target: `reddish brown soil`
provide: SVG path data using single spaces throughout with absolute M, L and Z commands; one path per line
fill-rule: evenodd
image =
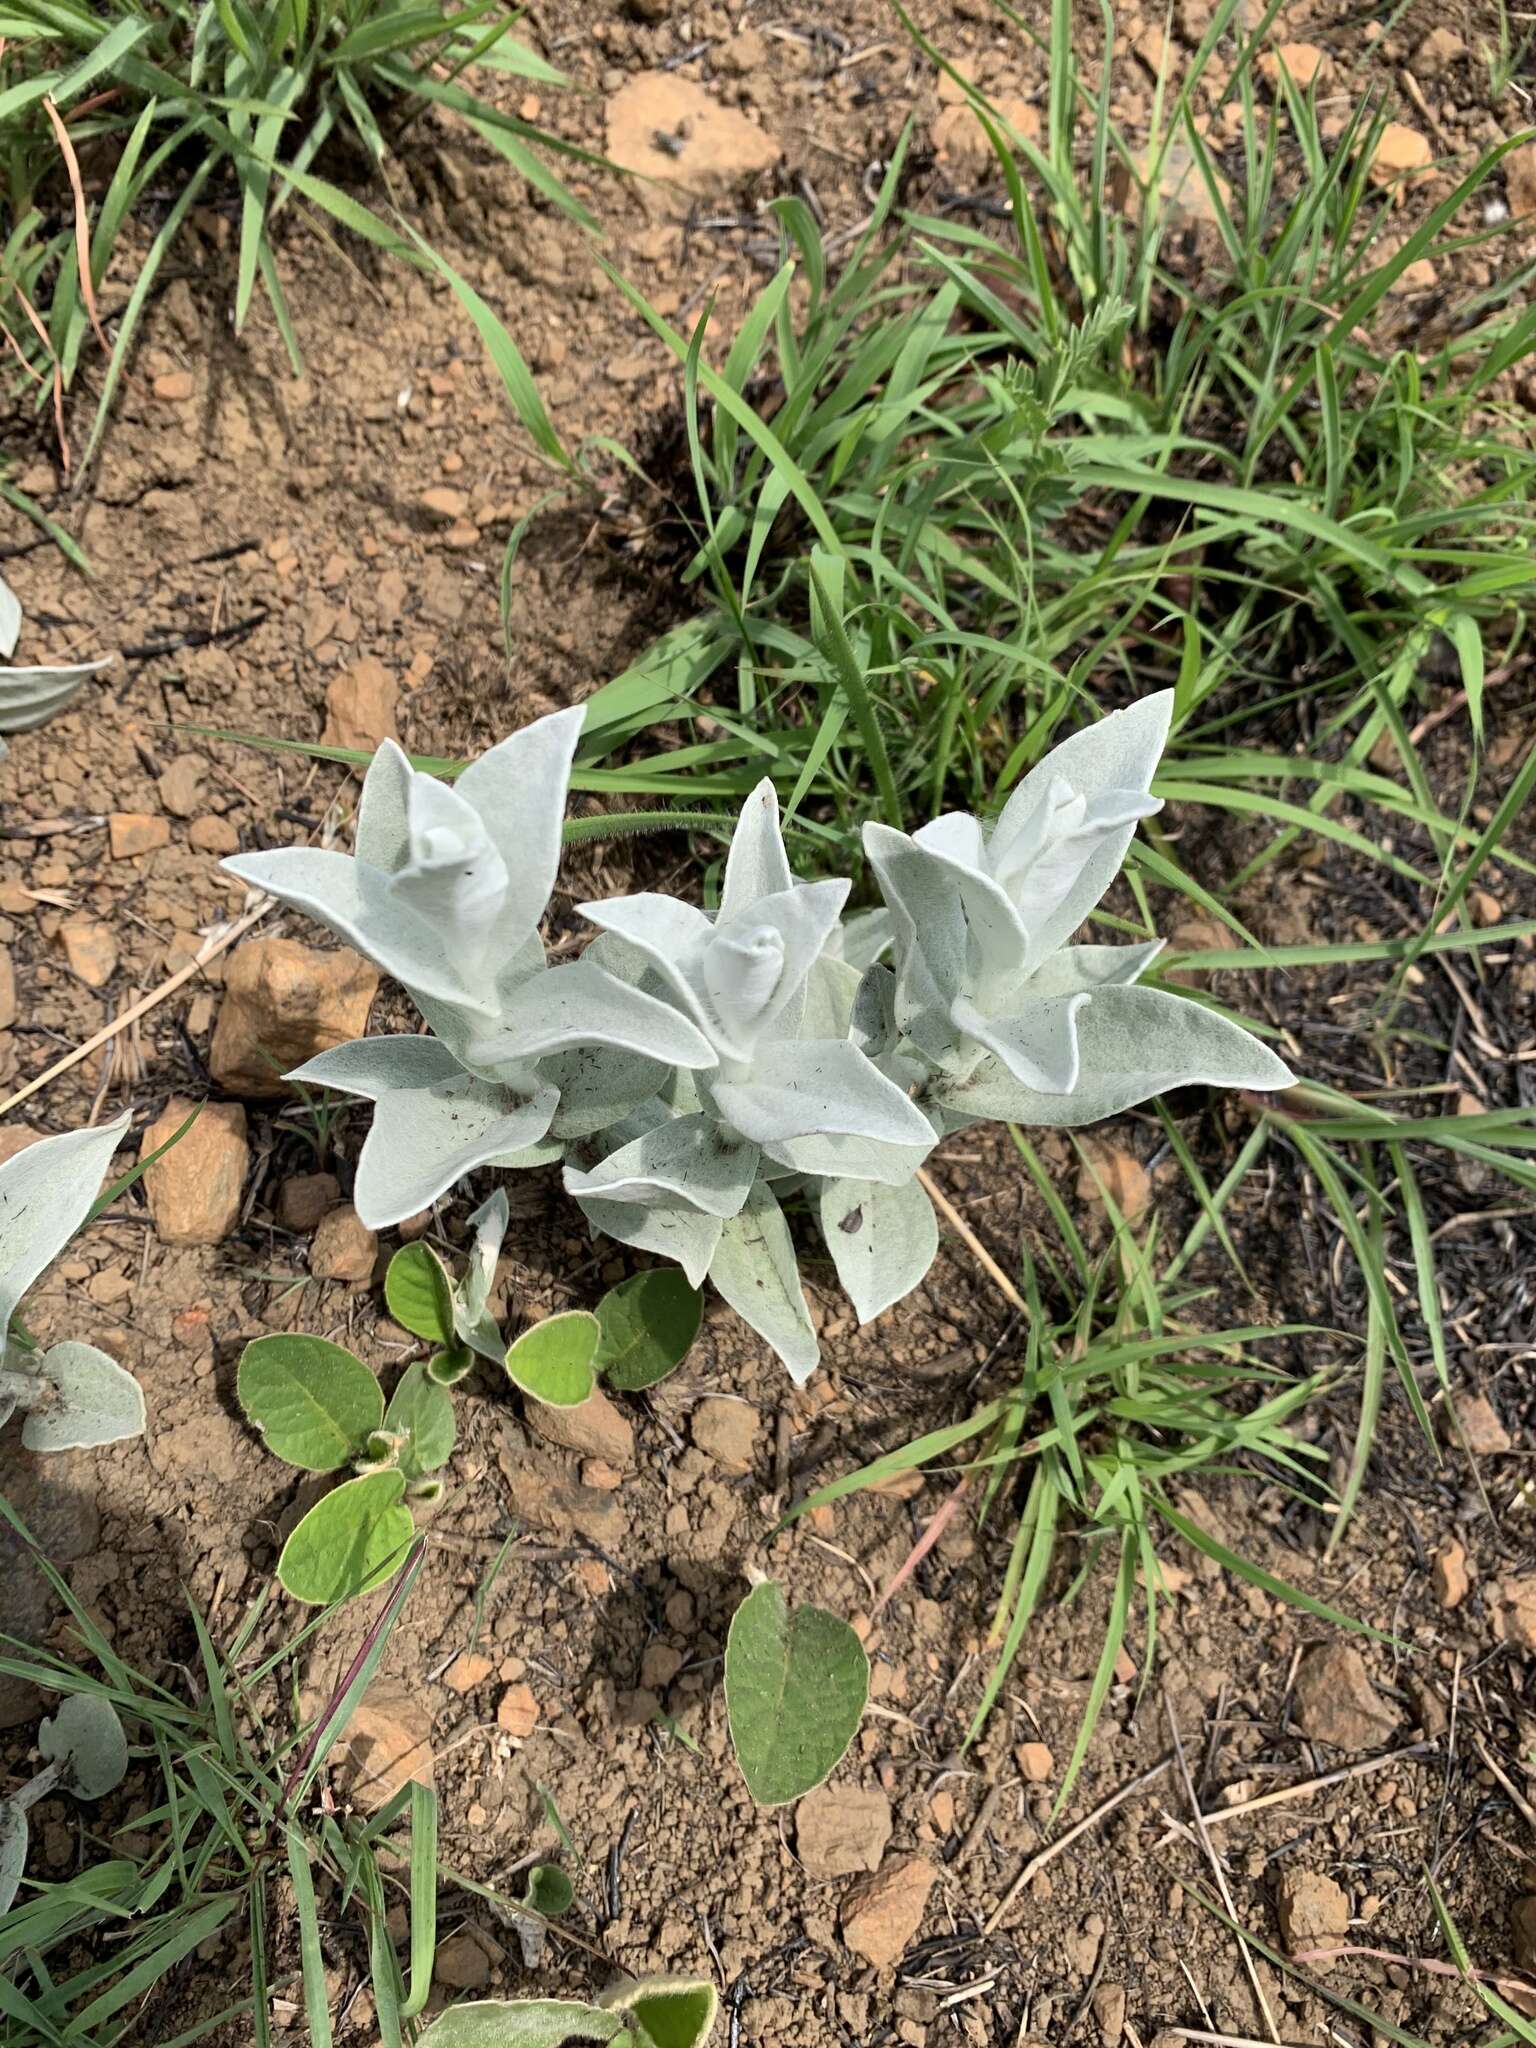
M 983 1644 L 1012 1531 L 1007 1497 L 981 1530 L 960 1516 L 870 1632 L 875 1704 L 836 1783 L 888 1797 L 895 1849 L 920 1851 L 940 1872 L 920 1936 L 894 1971 L 868 1970 L 839 1938 L 840 1879 L 801 1867 L 793 1813 L 755 1812 L 730 1760 L 719 1675 L 725 1628 L 752 1566 L 849 1616 L 867 1616 L 951 1482 L 854 1499 L 775 1533 L 792 1497 L 1006 1385 L 1021 1344 L 1010 1312 L 960 1243 L 949 1242 L 928 1281 L 895 1315 L 861 1333 L 818 1275 L 826 1369 L 802 1395 L 718 1304 L 680 1375 L 631 1409 L 639 1466 L 613 1493 L 580 1485 L 580 1460 L 530 1435 L 508 1390 L 480 1372 L 459 1391 L 461 1431 L 425 1572 L 385 1666 L 431 1709 L 446 1864 L 492 1886 L 553 1845 L 545 1787 L 584 1857 L 574 1932 L 532 1977 L 484 1901 L 446 1891 L 444 1931 L 483 1929 L 505 1992 L 595 1991 L 615 1969 L 711 1975 L 751 2048 L 1090 2040 L 1149 2042 L 1169 2025 L 1266 2037 L 1256 1978 L 1283 2040 L 1366 2040 L 1368 2031 L 1256 1954 L 1248 1975 L 1170 1768 L 1044 1867 L 983 1933 L 1028 1858 L 1168 1754 L 1172 1714 L 1206 1805 L 1303 1782 L 1352 1759 L 1304 1740 L 1290 1715 L 1297 1652 L 1332 1633 L 1171 1541 L 1154 1671 L 1137 1639 L 1062 1815 L 1051 1809 L 1103 1639 L 1110 1576 L 1102 1559 L 1068 1602 L 1083 1546 L 1069 1533 L 1052 1593 L 982 1741 L 960 1748 L 993 1655 Z M 447 290 L 288 224 L 281 258 L 309 368 L 295 380 L 268 320 L 230 336 L 232 199 L 202 214 L 159 298 L 94 474 L 72 492 L 40 439 L 20 475 L 78 535 L 97 571 L 88 583 L 17 531 L 5 568 L 28 613 L 27 656 L 121 655 L 81 708 L 16 743 L 5 767 L 0 933 L 20 986 L 19 1022 L 0 1036 L 0 1090 L 11 1091 L 159 981 L 242 897 L 174 815 L 164 850 L 109 861 L 103 814 L 163 811 L 158 776 L 185 752 L 204 764 L 203 808 L 255 847 L 317 828 L 345 781 L 336 769 L 188 732 L 193 727 L 316 739 L 329 681 L 366 654 L 400 677 L 406 744 L 461 755 L 617 673 L 685 604 L 656 566 L 670 504 L 614 477 L 612 500 L 566 502 L 536 521 L 518 564 L 511 661 L 502 658 L 495 580 L 507 532 L 548 486 Z M 1531 1232 L 1506 1220 L 1447 1235 L 1456 1372 L 1499 1407 L 1517 1448 L 1485 1465 L 1486 1506 L 1459 1451 L 1432 1465 L 1402 1403 L 1389 1395 L 1372 1482 L 1346 1541 L 1324 1560 L 1325 1517 L 1252 1470 L 1211 1479 L 1189 1510 L 1285 1579 L 1382 1630 L 1365 1663 L 1400 1718 L 1403 1761 L 1213 1829 L 1239 1920 L 1274 1946 L 1276 1883 L 1295 1868 L 1335 1877 L 1350 1896 L 1352 1941 L 1404 1960 L 1351 1956 L 1327 1980 L 1389 2022 L 1449 2043 L 1480 2024 L 1471 1995 L 1410 1959 L 1445 1954 L 1422 1878 L 1431 1867 L 1480 1966 L 1509 1966 L 1508 1908 L 1531 1884 L 1531 1840 L 1487 1758 L 1523 1790 L 1532 1734 L 1524 1656 L 1493 1636 L 1488 1589 L 1531 1558 L 1522 1485 L 1531 1452 L 1530 1294 L 1510 1291 Z M 7 1443 L 5 1492 L 39 1525 L 120 1650 L 168 1681 L 189 1649 L 181 1588 L 231 1633 L 311 1491 L 261 1449 L 232 1400 L 240 1346 L 263 1328 L 297 1326 L 344 1340 L 386 1373 L 408 1354 L 376 1291 L 309 1280 L 306 1241 L 275 1224 L 278 1186 L 314 1161 L 291 1120 L 250 1102 L 254 1163 L 239 1229 L 214 1250 L 162 1247 L 135 1191 L 54 1270 L 37 1321 L 114 1349 L 143 1380 L 152 1421 L 144 1442 L 35 1467 Z M 572 138 L 602 146 L 604 104 L 635 71 L 672 65 L 773 132 L 782 164 L 681 216 L 673 196 L 617 181 L 577 181 L 611 226 L 606 254 L 679 318 L 716 294 L 715 334 L 728 337 L 774 254 L 757 205 L 776 190 L 813 196 L 834 232 L 863 218 L 866 168 L 884 158 L 909 111 L 926 138 L 940 109 L 932 71 L 866 0 L 822 34 L 812 12 L 738 17 L 651 0 L 598 16 L 558 0 L 531 17 L 538 41 L 588 89 L 542 109 Z M 676 430 L 672 363 L 603 281 L 582 238 L 458 129 L 426 120 L 399 189 L 408 214 L 513 324 L 562 433 L 658 450 Z M 221 973 L 214 967 L 19 1112 L 47 1131 L 129 1107 L 140 1130 L 176 1091 L 201 1097 Z M 1246 1192 L 1237 1221 L 1261 1297 L 1221 1303 L 1234 1319 L 1360 1328 L 1360 1298 L 1335 1234 L 1295 1166 Z M 625 1269 L 541 1173 L 517 1181 L 505 1279 L 509 1320 L 592 1299 Z M 951 1147 L 941 1177 L 999 1259 L 1045 1223 L 1004 1141 Z M 1350 877 L 1295 869 L 1244 909 L 1267 939 L 1400 928 L 1349 896 Z M 921 14 L 989 89 L 1040 99 L 1043 61 L 970 0 Z M 1478 57 L 1423 85 L 1450 147 L 1475 148 L 1524 122 L 1524 90 L 1491 107 Z M 238 1944 L 159 1987 L 134 2039 L 163 2041 L 246 1981 Z M 1352 1440 L 1357 1349 L 1328 1333 L 1280 1361 L 1340 1377 L 1302 1422 L 1340 1463 Z M 751 1469 L 733 1474 L 689 1440 L 699 1399 L 723 1393 L 751 1404 Z M 497 1669 L 468 1694 L 443 1681 L 502 1537 L 517 1532 L 485 1608 Z M 62 962 L 59 924 L 81 909 L 111 925 L 121 957 L 106 987 L 88 988 Z M 333 1960 L 344 2043 L 371 2042 L 362 1951 L 338 1933 Z M 1488 956 L 1482 998 L 1528 1040 L 1530 988 L 1518 957 Z M 1183 1127 L 1210 1172 L 1231 1157 L 1246 1112 L 1191 1108 Z M 1454 1531 L 1477 1574 L 1454 1613 L 1437 1604 L 1428 1563 Z M 61 1803 L 38 1812 L 44 1877 L 74 1867 L 81 1843 Z M 1285 1018 L 1339 988 L 1300 974 L 1242 994 Z M 347 1661 L 360 1621 L 336 1623 L 303 1672 L 310 1701 Z M 1358 58 L 1357 23 L 1298 6 L 1288 26 Z M 274 1960 L 279 2022 L 299 2027 L 297 1952 L 281 1925 Z M 1395 82 L 1441 13 L 1421 9 L 1380 47 Z M 526 1683 L 540 1716 L 526 1740 L 497 1726 L 502 1693 Z M 421 499 L 444 482 L 468 495 L 467 530 L 447 530 Z M 1118 110 L 1132 130 L 1146 118 L 1151 80 L 1131 57 Z M 622 856 L 584 857 L 566 888 L 620 887 Z M 1145 1161 L 1162 1160 L 1162 1131 L 1143 1116 L 1112 1135 Z M 964 159 L 923 171 L 930 197 L 985 178 Z M 1520 732 L 1531 690 L 1517 676 L 1498 705 L 1502 731 Z M 1014 1752 L 1042 1739 L 1053 1755 L 1046 1783 L 1025 1782 Z M 13 1576 L 4 1596 L 24 1631 L 50 1625 Z M 1457 1714 L 1419 1743 L 1426 1680 Z M 1440 983 L 1419 999 L 1437 1029 L 1457 1004 Z M 1181 1216 L 1178 1168 L 1162 1161 L 1153 1188 Z M 363 1126 L 343 1123 L 334 1164 L 345 1178 Z M 190 399 L 157 399 L 155 379 L 189 370 Z M 1436 768 L 1452 790 L 1462 765 L 1450 727 Z M 1444 281 L 1399 319 L 1449 312 Z M 1068 1150 L 1045 1151 L 1081 1216 Z M 469 1203 L 455 1202 L 435 1226 L 453 1242 Z M 261 932 L 316 935 L 278 915 Z

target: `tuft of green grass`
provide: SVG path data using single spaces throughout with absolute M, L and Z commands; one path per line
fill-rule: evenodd
M 230 205 L 238 215 L 233 323 L 239 332 L 261 287 L 297 373 L 303 360 L 274 255 L 273 222 L 296 195 L 308 203 L 317 229 L 340 226 L 410 256 L 409 241 L 316 168 L 327 148 L 350 147 L 387 183 L 414 121 L 429 104 L 445 107 L 494 148 L 533 191 L 594 232 L 597 224 L 545 160 L 552 155 L 591 164 L 600 161 L 537 125 L 507 114 L 464 81 L 473 72 L 506 75 L 558 90 L 569 81 L 512 33 L 501 0 L 474 0 L 454 13 L 392 0 L 115 0 L 7 0 L 0 23 L 0 337 L 16 383 L 31 380 L 40 406 L 52 400 L 64 433 L 62 395 L 74 381 L 92 329 L 106 355 L 102 386 L 83 459 L 94 453 L 156 277 L 197 204 Z M 138 214 L 156 223 L 122 306 L 98 305 L 116 253 Z M 168 188 L 174 197 L 162 217 L 152 200 Z
M 315 1794 L 317 1776 L 379 1665 L 420 1568 L 423 1546 L 415 1544 L 359 1642 L 349 1670 L 313 1725 L 294 1726 L 286 1707 L 298 1650 L 331 1616 L 322 1611 L 276 1652 L 252 1652 L 267 1596 L 260 1596 L 227 1648 L 216 1646 L 199 1611 L 189 1610 L 198 1656 L 182 1689 L 171 1690 L 121 1658 L 1 1495 L 0 1512 L 69 1615 L 86 1663 L 0 1636 L 0 1670 L 58 1697 L 89 1695 L 108 1700 L 122 1720 L 148 1795 L 127 1828 L 92 1844 L 102 1852 L 62 1882 L 26 1876 L 16 1903 L 0 1918 L 0 2039 L 33 2048 L 110 2048 L 135 2037 L 151 1990 L 211 1937 L 249 1936 L 249 1981 L 231 1968 L 224 1987 L 234 2001 L 163 2045 L 184 2048 L 236 2020 L 257 2048 L 273 2044 L 269 1970 L 276 1885 L 289 1886 L 297 1921 L 308 2037 L 317 2048 L 333 2040 L 321 1939 L 322 1916 L 350 1910 L 366 1933 L 383 2048 L 403 2048 L 405 2024 L 422 2010 L 430 1985 L 436 1921 L 437 1839 L 435 1794 L 423 1785 L 408 1785 L 371 1818 L 340 1810 Z M 382 1922 L 394 1893 L 410 1903 L 409 1972 L 404 1976 Z

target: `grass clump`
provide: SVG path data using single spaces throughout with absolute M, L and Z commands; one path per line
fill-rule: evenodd
M 7 0 L 0 35 L 0 330 L 17 384 L 31 382 L 40 405 L 52 398 L 63 442 L 63 393 L 74 380 L 92 329 L 107 362 L 85 459 L 94 451 L 154 282 L 196 205 L 230 205 L 237 215 L 234 323 L 239 332 L 261 286 L 297 374 L 303 361 L 273 252 L 273 223 L 296 194 L 309 204 L 319 229 L 340 225 L 392 247 L 399 240 L 364 206 L 315 167 L 348 149 L 387 182 L 415 120 L 432 103 L 445 108 L 496 149 L 535 192 L 589 226 L 592 219 L 543 159 L 550 152 L 591 160 L 544 129 L 504 112 L 464 81 L 471 68 L 560 89 L 566 78 L 515 36 L 499 0 L 475 0 L 455 13 L 376 0 L 159 0 L 145 7 L 126 0 Z M 123 303 L 109 306 L 97 298 L 136 217 L 156 222 Z M 154 202 L 168 187 L 173 196 L 163 213 Z
M 1 1497 L 0 1511 L 20 1539 L 27 1569 L 42 1571 L 67 1613 L 86 1664 L 7 1638 L 0 1639 L 0 1673 L 40 1687 L 55 1700 L 83 1696 L 108 1702 L 126 1727 L 133 1765 L 148 1785 L 141 1809 L 65 1880 L 26 1877 L 16 1903 L 0 1917 L 0 2041 L 21 2048 L 68 2043 L 100 2048 L 139 2037 L 148 1998 L 207 1941 L 218 1939 L 227 1958 L 240 1935 L 248 1937 L 248 1964 L 224 1968 L 223 1988 L 232 2001 L 162 2044 L 184 2048 L 236 2020 L 256 2048 L 272 2044 L 270 1935 L 278 1886 L 290 1895 L 299 1933 L 306 2026 L 315 2048 L 328 2048 L 332 2035 L 320 1912 L 351 1914 L 365 1937 L 381 2042 L 399 2048 L 428 1995 L 436 1936 L 437 1809 L 431 1789 L 410 1783 L 370 1818 L 317 1795 L 317 1779 L 377 1668 L 421 1565 L 422 1544 L 415 1544 L 371 1623 L 359 1623 L 356 1655 L 314 1724 L 298 1726 L 285 1696 L 297 1685 L 295 1654 L 331 1614 L 328 1609 L 274 1653 L 253 1650 L 269 1595 L 257 1599 L 228 1648 L 217 1647 L 196 1608 L 189 1612 L 198 1654 L 182 1688 L 169 1689 L 119 1655 Z M 409 1970 L 403 1975 L 384 1918 L 397 1898 L 410 1906 Z

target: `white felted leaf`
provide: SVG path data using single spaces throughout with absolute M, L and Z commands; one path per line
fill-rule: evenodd
M 800 1281 L 789 1230 L 775 1196 L 759 1182 L 741 1213 L 725 1222 L 707 1273 L 726 1302 L 775 1350 L 797 1384 L 805 1384 L 819 1361 L 819 1348 Z
M 827 953 L 816 960 L 806 981 L 796 1036 L 812 1039 L 847 1037 L 852 1029 L 854 1009 L 861 981 L 860 971 L 841 957 Z
M 640 1207 L 595 1197 L 582 1198 L 579 1204 L 593 1229 L 627 1245 L 677 1262 L 694 1288 L 701 1287 L 708 1272 L 724 1227 L 721 1219 L 681 1202 Z
M 814 1133 L 773 1143 L 763 1147 L 763 1156 L 785 1170 L 815 1178 L 859 1178 L 896 1186 L 908 1184 L 923 1164 L 938 1135 L 927 1117 L 928 1138 L 920 1145 L 896 1145 L 850 1134 Z
M 476 1168 L 536 1143 L 547 1133 L 558 1100 L 553 1088 L 537 1085 L 524 1095 L 461 1072 L 426 1088 L 417 1087 L 376 1095 L 372 1125 L 358 1160 L 354 1198 L 358 1216 L 369 1228 L 384 1228 L 423 1209 Z
M 936 1216 L 926 1191 L 914 1180 L 900 1187 L 853 1179 L 824 1180 L 819 1194 L 820 1224 L 841 1283 L 853 1303 L 860 1323 L 868 1323 L 907 1294 L 923 1279 L 937 1252 L 939 1239 Z
M 474 1043 L 471 1054 L 477 1066 L 495 1068 L 507 1062 L 528 1062 L 584 1044 L 604 1045 L 657 1060 L 668 1066 L 709 1067 L 716 1063 L 715 1051 L 701 1030 L 675 1008 L 584 959 L 533 975 L 502 1001 L 495 1029 Z
M 747 1080 L 741 1083 L 710 1082 L 709 1089 L 721 1118 L 738 1131 L 761 1145 L 816 1134 L 848 1133 L 892 1144 L 922 1146 L 931 1142 L 931 1130 L 918 1108 L 848 1040 L 777 1040 L 760 1049 Z
M 1035 765 L 1005 806 L 987 845 L 989 867 L 1018 905 L 1030 932 L 1030 963 L 1034 966 L 1063 943 L 1097 905 L 1121 866 L 1139 818 L 1161 807 L 1147 795 L 1169 732 L 1174 696 L 1172 690 L 1156 693 L 1070 736 Z
M 743 1206 L 757 1169 L 759 1149 L 753 1143 L 730 1142 L 712 1117 L 699 1115 L 668 1120 L 616 1151 L 587 1173 L 567 1165 L 565 1188 L 574 1198 L 599 1197 L 606 1201 L 638 1205 L 681 1201 L 716 1217 L 732 1216 Z
M 969 935 L 954 871 L 916 846 L 908 835 L 871 821 L 863 827 L 863 843 L 892 919 L 897 967 L 897 1014 L 901 1024 L 929 1056 L 938 1059 L 956 1040 L 949 1013 L 955 999 L 969 993 Z
M 1135 983 L 1163 950 L 1166 941 L 1160 939 L 1129 945 L 1090 944 L 1060 947 L 1046 958 L 1022 986 L 1025 997 L 1072 995 L 1081 992 L 1092 992 L 1105 986 Z
M 581 915 L 640 954 L 661 977 L 699 1027 L 708 1030 L 710 1019 L 702 1000 L 701 962 L 703 950 L 714 930 L 709 918 L 698 907 L 655 892 L 641 892 L 629 896 L 581 903 L 576 907 Z
M 396 741 L 386 738 L 379 743 L 365 773 L 354 835 L 354 852 L 359 861 L 388 875 L 402 867 L 408 855 L 410 789 L 416 772 Z
M 388 894 L 390 877 L 342 853 L 313 848 L 291 847 L 229 858 L 221 865 L 250 886 L 268 894 L 322 923 L 416 993 L 494 1016 L 494 1002 L 485 990 L 472 990 L 448 948 L 451 935 Z
M 60 666 L 0 668 L 0 732 L 13 733 L 36 729 L 63 709 L 90 677 L 111 663 L 111 655 L 85 664 Z
M 1030 1091 L 990 1057 L 966 1083 L 936 1088 L 936 1100 L 951 1114 L 973 1118 L 997 1118 L 1035 1126 L 1080 1127 L 1106 1118 L 1173 1088 L 1195 1084 L 1268 1091 L 1288 1086 L 1293 1077 L 1280 1059 L 1244 1028 L 1194 1001 L 1146 986 L 1111 985 L 1098 990 L 1078 1020 L 1080 1068 L 1077 1088 L 1067 1096 Z
M 84 1342 L 65 1341 L 51 1347 L 36 1360 L 36 1370 L 53 1390 L 53 1398 L 27 1412 L 21 1436 L 26 1449 L 39 1452 L 95 1447 L 143 1434 L 146 1419 L 143 1392 L 134 1377 L 109 1355 Z
M 788 1034 L 798 1029 L 806 981 L 836 927 L 850 884 L 844 880 L 830 880 L 797 887 L 758 900 L 747 914 L 719 923 L 705 946 L 700 965 L 703 1000 L 715 1027 L 711 1035 L 727 1057 L 748 1057 L 764 1033 L 776 1028 Z
M 428 1088 L 453 1078 L 463 1070 L 451 1051 L 438 1038 L 420 1034 L 387 1034 L 341 1044 L 320 1053 L 284 1077 L 307 1085 L 322 1086 L 371 1100 L 402 1090 Z
M 115 1151 L 126 1136 L 129 1117 L 125 1114 L 109 1124 L 39 1140 L 0 1165 L 0 1356 L 5 1334 L 20 1298 L 58 1254 L 84 1221 L 97 1197 Z
M 845 919 L 829 945 L 829 952 L 861 973 L 884 957 L 894 942 L 894 930 L 890 910 L 881 907 L 857 913 Z
M 503 859 L 510 884 L 498 940 L 504 947 L 519 941 L 542 921 L 555 882 L 572 763 L 585 713 L 576 707 L 544 717 L 496 745 L 470 764 L 454 785 L 455 792 L 475 809 Z
M 22 611 L 19 600 L 4 578 L 0 575 L 0 661 L 8 661 L 15 650 L 22 621 Z
M 1041 1092 L 1070 1093 L 1077 1083 L 1079 1063 L 1076 1017 L 1090 999 L 1086 993 L 1034 999 L 1028 983 L 1019 1000 L 1001 1015 L 987 1017 L 965 998 L 956 1002 L 952 1012 L 955 1024 L 973 1040 L 989 1049 L 1017 1080 Z
M 673 1071 L 654 1060 L 603 1046 L 585 1046 L 545 1058 L 538 1064 L 538 1075 L 559 1091 L 559 1105 L 551 1129 L 551 1136 L 565 1143 L 611 1129 L 660 1092 Z
M 720 904 L 721 923 L 753 908 L 762 899 L 791 889 L 793 878 L 781 834 L 777 794 L 771 781 L 765 777 L 744 801 L 728 854 Z
M 923 856 L 948 870 L 960 896 L 970 937 L 967 973 L 969 985 L 984 997 L 990 990 L 1004 990 L 1024 971 L 1030 946 L 1026 906 L 1018 906 L 979 861 L 982 831 L 978 822 L 967 814 L 949 814 L 919 829 L 911 841 Z
M 464 976 L 465 980 L 483 978 L 485 951 L 502 920 L 511 884 L 508 866 L 480 816 L 457 789 L 429 775 L 413 775 L 408 793 L 406 859 L 385 880 L 385 901 L 435 930 L 453 960 L 476 963 Z

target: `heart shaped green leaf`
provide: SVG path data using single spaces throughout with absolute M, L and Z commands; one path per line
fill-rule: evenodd
M 454 1338 L 453 1292 L 449 1275 L 435 1252 L 426 1243 L 418 1242 L 403 1246 L 391 1259 L 385 1278 L 385 1301 L 394 1320 L 412 1333 L 434 1343 L 446 1345 Z
M 578 1309 L 554 1315 L 524 1331 L 506 1351 L 505 1366 L 509 1376 L 522 1391 L 549 1406 L 575 1407 L 591 1396 L 595 1386 L 593 1363 L 602 1330 L 596 1316 Z
M 431 1377 L 424 1361 L 410 1365 L 393 1392 L 384 1420 L 384 1432 L 400 1435 L 406 1439 L 398 1458 L 399 1468 L 409 1480 L 442 1467 L 452 1453 L 456 1432 L 454 1405 L 447 1391 Z
M 617 2007 L 639 2023 L 643 2041 L 653 2048 L 695 2048 L 704 2041 L 712 2029 L 718 2008 L 718 1997 L 712 1984 L 700 1981 L 663 1981 L 643 1984 L 617 2002 Z
M 725 1685 L 729 1722 L 738 1761 L 753 1797 L 761 1806 L 792 1802 L 824 1781 L 844 1755 L 857 1729 L 868 1696 L 869 1670 L 866 1653 L 852 1628 L 838 1617 L 810 1605 L 789 1611 L 780 1587 L 770 1581 L 755 1588 L 737 1609 L 730 1626 L 725 1661 Z
M 393 1469 L 352 1479 L 335 1488 L 314 1505 L 292 1531 L 278 1559 L 277 1576 L 290 1595 L 309 1604 L 324 1605 L 360 1594 L 381 1583 L 403 1560 L 414 1531 L 409 1511 L 401 1504 L 406 1482 L 400 1471 Z
M 659 1383 L 678 1367 L 697 1337 L 703 1312 L 703 1297 L 676 1267 L 662 1267 L 636 1274 L 605 1295 L 595 1311 L 602 1331 L 593 1368 L 616 1391 L 635 1392 Z
M 338 1470 L 350 1462 L 384 1418 L 384 1398 L 374 1373 L 344 1349 L 327 1341 L 303 1335 L 277 1334 L 254 1340 L 244 1351 L 236 1380 L 240 1405 L 274 1454 L 303 1469 L 318 1472 Z

